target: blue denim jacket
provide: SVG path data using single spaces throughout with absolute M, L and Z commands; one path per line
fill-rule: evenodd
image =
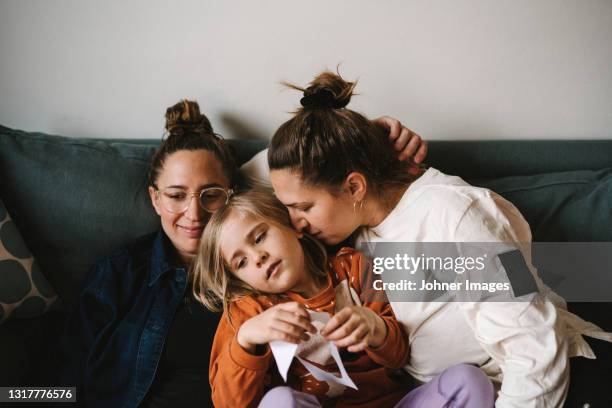
M 62 347 L 68 362 L 62 370 L 62 384 L 69 386 L 77 385 L 77 398 L 80 405 L 90 407 L 136 407 L 143 399 L 153 382 L 167 332 L 187 287 L 187 273 L 185 268 L 171 267 L 167 256 L 172 247 L 164 233 L 160 232 L 144 237 L 95 264 L 82 290 L 77 307 L 67 320 Z

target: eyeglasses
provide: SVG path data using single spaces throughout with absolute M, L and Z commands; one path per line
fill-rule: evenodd
M 221 187 L 212 187 L 206 188 L 198 192 L 192 192 L 179 188 L 171 187 L 160 190 L 155 186 L 157 196 L 163 206 L 168 212 L 177 214 L 187 211 L 191 202 L 192 197 L 196 197 L 201 208 L 208 212 L 213 213 L 227 203 L 233 192 L 232 188 L 227 190 Z

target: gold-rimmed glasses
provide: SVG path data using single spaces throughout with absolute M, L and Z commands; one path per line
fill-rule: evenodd
M 165 188 L 160 190 L 155 186 L 157 196 L 163 206 L 168 212 L 176 214 L 185 212 L 189 207 L 192 198 L 195 197 L 201 208 L 208 212 L 212 213 L 227 203 L 233 193 L 233 189 L 225 189 L 221 187 L 210 187 L 194 192 L 186 190 L 182 188 L 174 187 Z

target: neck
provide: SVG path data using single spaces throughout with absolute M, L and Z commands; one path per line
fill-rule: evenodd
M 305 276 L 304 280 L 297 284 L 292 290 L 292 291 L 297 293 L 305 299 L 309 299 L 317 295 L 321 290 L 325 288 L 325 282 L 318 282 L 315 278 L 309 271 L 305 271 L 304 276 Z
M 408 185 L 397 188 L 390 188 L 386 191 L 382 192 L 379 197 L 373 198 L 368 198 L 368 199 L 361 212 L 363 218 L 361 224 L 370 228 L 375 227 L 381 223 L 398 204 L 409 185 Z
M 194 255 L 181 252 L 179 252 L 177 261 L 178 261 L 186 268 L 188 268 L 191 264 L 194 258 Z

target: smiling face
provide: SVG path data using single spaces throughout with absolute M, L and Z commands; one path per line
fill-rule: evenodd
M 297 230 L 306 232 L 329 245 L 335 245 L 347 239 L 361 224 L 359 219 L 354 210 L 354 199 L 348 191 L 341 190 L 337 195 L 332 195 L 327 188 L 321 187 L 308 186 L 303 183 L 298 173 L 287 169 L 270 171 L 270 179 L 277 197 L 288 209 L 292 223 Z
M 292 291 L 300 292 L 304 288 L 311 284 L 312 278 L 306 271 L 304 251 L 299 241 L 301 234 L 290 228 L 259 218 L 232 210 L 223 224 L 219 238 L 219 246 L 224 260 L 232 274 L 258 291 L 271 294 Z
M 171 187 L 184 190 L 190 193 L 198 193 L 203 189 L 209 187 L 222 187 L 226 189 L 229 187 L 229 181 L 224 173 L 220 162 L 214 154 L 207 150 L 201 149 L 197 150 L 181 150 L 168 155 L 156 181 L 157 187 L 161 192 Z M 177 213 L 171 212 L 161 203 L 160 194 L 153 187 L 149 187 L 149 192 L 152 203 L 161 220 L 162 228 L 176 249 L 183 262 L 188 264 L 197 251 L 203 229 L 210 216 L 198 203 L 197 195 L 191 198 L 185 211 Z

